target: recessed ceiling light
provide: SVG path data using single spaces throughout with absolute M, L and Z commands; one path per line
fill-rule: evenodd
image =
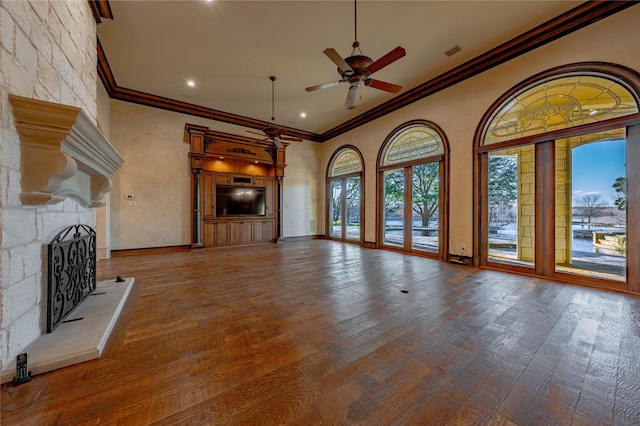
M 188 80 L 187 83 L 187 85 L 191 87 L 195 87 L 196 84 L 195 83 L 193 80 Z
M 301 118 L 306 118 L 306 116 L 307 116 L 305 112 L 301 112 L 300 115 Z

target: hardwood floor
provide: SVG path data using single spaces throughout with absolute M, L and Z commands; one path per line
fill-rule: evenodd
M 107 280 L 119 275 L 136 277 L 135 286 L 102 358 L 35 377 L 29 384 L 3 389 L 1 421 L 4 425 L 203 425 L 357 424 L 374 425 L 463 424 L 607 424 L 640 425 L 640 297 L 552 282 L 324 240 L 313 240 L 286 244 L 121 257 L 99 262 L 98 279 Z

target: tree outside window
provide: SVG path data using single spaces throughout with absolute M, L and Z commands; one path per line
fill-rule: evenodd
M 517 223 L 518 177 L 517 173 L 518 169 L 516 156 L 489 156 L 488 171 L 489 178 L 488 187 L 489 210 L 488 212 L 489 230 L 494 231 L 513 223 Z

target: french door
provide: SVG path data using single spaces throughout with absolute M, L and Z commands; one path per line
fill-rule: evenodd
M 329 237 L 345 241 L 361 241 L 361 180 L 360 176 L 353 176 L 329 180 Z

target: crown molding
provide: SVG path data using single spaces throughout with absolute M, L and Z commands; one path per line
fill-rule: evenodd
M 209 108 L 189 103 L 118 86 L 101 44 L 98 38 L 97 43 L 97 63 L 98 75 L 110 98 L 114 99 L 186 114 L 260 130 L 270 127 L 270 122 L 254 119 Z M 319 134 L 283 126 L 277 126 L 284 130 L 287 136 L 297 137 L 316 142 L 321 142 Z
M 101 23 L 103 18 L 106 19 L 113 19 L 113 15 L 111 10 L 110 5 L 108 0 L 88 0 L 92 13 L 97 24 Z
M 497 66 L 508 61 L 614 14 L 639 3 L 634 1 L 588 1 L 495 48 L 428 81 L 364 113 L 321 134 L 322 141 L 326 141 L 424 98 Z

